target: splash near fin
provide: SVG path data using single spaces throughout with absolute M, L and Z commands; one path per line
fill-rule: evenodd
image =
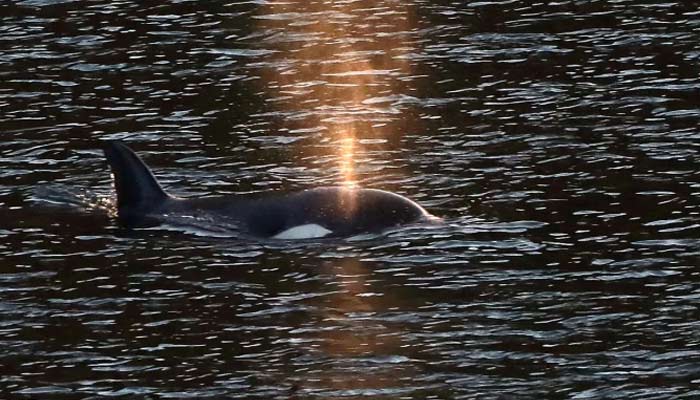
M 117 205 L 120 219 L 131 219 L 141 216 L 158 207 L 169 198 L 168 194 L 164 191 L 149 168 L 130 148 L 118 141 L 107 141 L 104 147 L 104 153 L 109 164 L 113 175 L 117 194 Z

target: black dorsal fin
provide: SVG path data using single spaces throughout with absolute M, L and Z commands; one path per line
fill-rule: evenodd
M 117 204 L 120 218 L 128 218 L 137 217 L 141 214 L 145 214 L 161 205 L 169 197 L 146 164 L 129 147 L 118 141 L 107 141 L 104 147 L 104 152 L 113 174 L 117 196 Z

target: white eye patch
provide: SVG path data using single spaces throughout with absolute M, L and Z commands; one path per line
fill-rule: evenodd
M 333 232 L 321 226 L 316 224 L 306 224 L 293 227 L 283 231 L 276 235 L 271 238 L 278 239 L 283 239 L 287 240 L 294 239 L 301 239 L 320 238 L 326 236 Z

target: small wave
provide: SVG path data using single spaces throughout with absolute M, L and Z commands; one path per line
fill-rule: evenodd
M 40 186 L 35 187 L 27 200 L 42 207 L 55 207 L 68 209 L 105 211 L 111 214 L 116 213 L 116 205 L 113 197 L 79 188 L 66 186 L 59 184 L 50 184 L 52 185 Z

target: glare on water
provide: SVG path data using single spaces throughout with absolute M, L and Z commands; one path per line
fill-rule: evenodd
M 165 2 L 22 0 L 0 5 L 0 315 L 0 398 L 349 399 L 379 398 L 462 399 L 545 398 L 604 399 L 697 399 L 698 392 L 700 209 L 699 149 L 700 19 L 696 2 L 362 1 Z M 209 219 L 209 229 L 185 229 L 175 224 L 128 231 L 116 224 L 110 175 L 99 145 L 104 139 L 123 139 L 143 157 L 170 193 L 187 197 L 267 193 L 321 186 L 372 187 L 404 194 L 444 220 L 443 225 L 411 226 L 341 240 L 263 241 L 236 237 Z

